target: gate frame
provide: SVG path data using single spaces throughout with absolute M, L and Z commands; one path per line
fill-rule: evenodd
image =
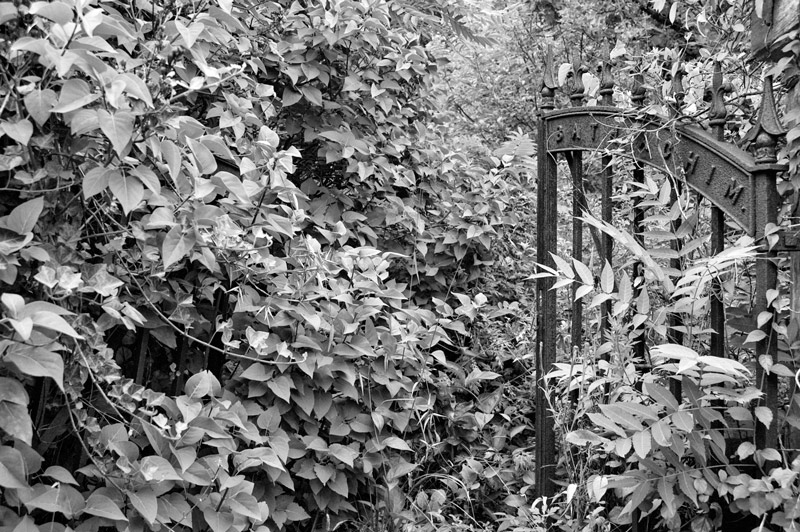
M 582 260 L 582 226 L 579 217 L 586 201 L 575 186 L 583 180 L 582 151 L 604 151 L 610 139 L 616 136 L 620 120 L 644 128 L 637 138 L 645 137 L 656 148 L 638 149 L 636 141 L 630 155 L 637 164 L 633 180 L 643 181 L 643 164 L 656 167 L 691 187 L 712 203 L 712 254 L 724 249 L 725 217 L 731 218 L 754 238 L 761 252 L 757 265 L 755 316 L 768 309 L 767 292 L 777 287 L 777 251 L 764 243 L 767 224 L 776 224 L 780 203 L 776 186 L 777 174 L 787 167 L 777 163 L 776 148 L 778 138 L 785 133 L 777 117 L 771 76 L 765 79 L 763 97 L 757 121 L 744 140 L 753 147 L 755 157 L 723 140 L 727 112 L 723 96 L 731 87 L 723 82 L 719 65 L 715 64 L 710 115 L 711 135 L 697 126 L 681 125 L 667 129 L 655 119 L 641 120 L 641 111 L 646 94 L 641 73 L 635 76 L 631 98 L 636 108 L 627 111 L 613 106 L 613 82 L 609 61 L 604 60 L 600 70 L 600 106 L 582 107 L 584 89 L 580 78 L 586 67 L 573 65 L 574 81 L 570 97 L 573 108 L 555 110 L 556 85 L 552 73 L 552 50 L 548 48 L 541 93 L 541 103 L 538 115 L 537 164 L 538 181 L 537 200 L 537 262 L 545 266 L 556 268 L 550 253 L 556 253 L 558 220 L 557 201 L 558 169 L 557 155 L 562 152 L 566 157 L 573 179 L 573 257 Z M 546 402 L 545 377 L 555 362 L 557 323 L 557 297 L 554 277 L 538 277 L 536 291 L 537 315 L 536 353 L 536 472 L 535 497 L 556 495 L 557 486 L 554 482 L 557 463 L 554 417 Z M 712 335 L 710 353 L 724 357 L 724 307 L 715 297 L 711 305 L 711 326 L 722 335 Z M 777 408 L 778 378 L 773 372 L 766 374 L 760 364 L 756 364 L 756 381 L 761 386 L 764 404 L 773 409 Z M 602 219 L 610 224 L 612 216 L 612 157 L 603 155 Z M 777 335 L 770 320 L 761 327 L 767 336 L 756 344 L 756 360 L 762 355 L 777 356 Z M 777 447 L 777 422 L 766 427 L 756 423 L 756 444 L 758 448 Z M 573 303 L 572 327 L 573 347 L 581 337 L 582 307 Z M 675 76 L 672 89 L 676 102 L 673 113 L 677 114 L 684 93 L 680 76 Z M 612 240 L 604 233 L 599 252 L 602 259 L 612 263 Z M 601 332 L 606 333 L 611 303 L 601 306 Z M 730 171 L 746 177 L 745 184 L 737 179 L 727 184 L 719 182 Z M 643 219 L 643 210 L 634 208 L 634 226 Z M 582 141 L 587 125 L 593 136 L 589 143 Z M 701 161 L 699 154 L 716 160 L 716 164 Z M 671 390 L 680 401 L 680 386 Z M 679 336 L 669 340 L 679 344 L 683 339 Z M 727 172 L 719 170 L 727 164 Z

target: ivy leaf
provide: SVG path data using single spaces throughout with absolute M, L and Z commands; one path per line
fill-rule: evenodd
M 287 88 L 284 88 L 283 95 L 281 101 L 283 108 L 288 107 L 294 105 L 302 99 L 302 95 L 297 92 Z
M 19 523 L 14 527 L 12 532 L 39 532 L 39 529 L 35 522 L 31 517 L 26 515 L 27 516 L 23 516 Z
M 322 94 L 320 90 L 314 87 L 308 86 L 304 86 L 300 89 L 302 94 L 308 101 L 317 106 L 322 106 L 323 104 Z
M 74 488 L 68 485 L 60 484 L 56 487 L 44 486 L 36 492 L 34 497 L 24 503 L 28 510 L 39 509 L 49 512 L 60 512 L 70 519 L 80 513 L 85 506 L 85 501 L 83 496 Z
M 73 9 L 66 3 L 58 1 L 50 2 L 40 1 L 30 3 L 29 14 L 40 16 L 61 25 L 73 21 L 74 17 Z
M 143 186 L 140 180 L 133 176 L 127 176 L 118 170 L 114 170 L 109 173 L 108 180 L 108 184 L 111 191 L 114 196 L 120 203 L 123 209 L 126 214 L 130 213 L 142 201 L 144 194 Z
M 103 109 L 98 109 L 98 115 L 101 130 L 111 142 L 113 149 L 121 158 L 125 149 L 132 139 L 135 119 L 134 115 L 128 111 L 116 111 L 111 113 Z
M 69 471 L 63 467 L 55 465 L 49 467 L 44 471 L 43 475 L 47 476 L 57 481 L 67 484 L 78 485 L 78 483 Z
M 412 451 L 407 442 L 396 436 L 389 436 L 381 442 L 384 446 L 392 448 L 397 450 L 404 451 Z
M 103 518 L 119 521 L 129 521 L 117 504 L 108 497 L 97 492 L 93 492 L 86 501 L 86 505 L 84 509 L 84 513 Z
M 292 521 L 300 521 L 305 520 L 310 518 L 310 515 L 300 506 L 294 502 L 290 502 L 287 506 L 286 511 L 287 520 Z
M 194 375 L 187 380 L 184 389 L 186 395 L 193 399 L 198 399 L 207 396 L 217 396 L 221 395 L 222 391 L 221 385 L 218 379 L 208 370 L 204 370 Z
M 39 218 L 44 206 L 44 200 L 42 195 L 32 200 L 27 201 L 16 207 L 8 216 L 5 220 L 6 227 L 21 235 L 27 234 L 32 231 Z
M 333 478 L 336 474 L 337 469 L 329 464 L 325 465 L 318 463 L 314 465 L 314 473 L 316 474 L 317 478 L 323 485 L 327 485 L 331 478 Z
M 183 228 L 176 225 L 169 230 L 162 244 L 162 258 L 165 270 L 175 263 L 186 257 L 195 245 L 196 239 L 194 231 L 184 232 Z
M 212 174 L 217 171 L 218 166 L 215 158 L 209 148 L 208 148 L 202 143 L 196 140 L 187 137 L 186 141 L 196 160 L 198 168 L 202 174 Z
M 213 532 L 225 532 L 233 525 L 234 521 L 232 513 L 224 511 L 218 511 L 213 507 L 208 507 L 203 509 L 203 515 L 208 525 Z
M 22 405 L 6 401 L 0 401 L 0 429 L 4 430 L 8 435 L 11 435 L 30 445 L 32 441 L 33 430 L 32 429 L 32 421 L 28 413 L 27 406 Z
M 57 104 L 51 110 L 51 112 L 62 113 L 68 113 L 84 107 L 95 100 L 101 95 L 92 93 L 88 83 L 80 79 L 73 78 L 68 80 L 62 85 Z
M 275 395 L 288 403 L 291 399 L 291 381 L 289 377 L 285 375 L 283 375 L 267 382 L 267 386 Z
M 23 456 L 20 451 L 8 446 L 0 446 L 0 487 L 17 489 L 28 487 L 26 480 L 26 468 Z M 0 418 L 0 422 L 4 419 L 5 418 Z
M 88 199 L 89 198 L 104 191 L 108 187 L 109 181 L 109 175 L 113 172 L 120 173 L 115 170 L 109 170 L 108 168 L 101 166 L 97 166 L 85 173 L 83 181 L 83 190 L 84 198 Z
M 33 321 L 35 326 L 55 331 L 72 337 L 76 339 L 82 339 L 83 337 L 76 332 L 61 316 L 53 312 L 45 310 L 32 312 L 30 316 Z
M 140 461 L 140 471 L 145 481 L 150 482 L 154 481 L 159 482 L 167 480 L 182 480 L 173 467 L 166 459 L 158 456 L 147 456 Z
M 126 492 L 130 501 L 133 506 L 147 522 L 152 524 L 155 523 L 157 515 L 157 503 L 155 495 L 153 491 L 147 488 L 145 488 L 137 492 L 127 491 Z
M 349 489 L 347 480 L 347 476 L 344 471 L 338 471 L 333 479 L 328 485 L 329 488 L 336 493 L 345 498 L 349 497 Z
M 7 121 L 0 123 L 0 128 L 4 133 L 23 146 L 27 146 L 33 134 L 33 125 L 29 120 L 24 119 L 16 122 L 9 122 Z
M 351 467 L 353 467 L 355 459 L 358 457 L 358 452 L 347 446 L 336 443 L 330 445 L 328 450 L 329 454 Z
M 63 381 L 64 367 L 62 357 L 57 353 L 53 352 L 41 347 L 18 344 L 6 353 L 5 357 L 5 361 L 12 363 L 21 373 L 36 377 L 51 377 L 63 392 Z
M 755 329 L 748 334 L 745 340 L 744 344 L 751 343 L 756 343 L 762 340 L 768 336 L 764 331 L 759 329 Z
M 29 403 L 29 397 L 23 385 L 18 380 L 6 377 L 0 377 L 0 401 L 6 401 L 23 406 L 27 406 Z
M 139 165 L 129 173 L 135 176 L 149 189 L 157 196 L 161 194 L 161 186 L 157 175 L 148 167 L 144 165 Z
M 191 23 L 188 27 L 179 21 L 175 21 L 176 28 L 183 39 L 185 47 L 189 49 L 193 47 L 197 39 L 205 28 L 204 24 L 197 22 Z

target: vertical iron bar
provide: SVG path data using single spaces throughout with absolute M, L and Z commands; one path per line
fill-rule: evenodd
M 573 181 L 573 199 L 572 258 L 579 262 L 583 262 L 583 224 L 581 218 L 586 207 L 583 184 L 584 175 L 583 170 L 582 153 L 578 151 L 569 154 L 568 161 Z M 574 357 L 581 355 L 583 342 L 583 299 L 576 299 L 577 291 L 580 286 L 578 283 L 573 283 L 572 297 L 571 352 L 573 364 L 581 365 Z M 578 399 L 578 389 L 570 391 L 569 398 L 570 404 L 575 405 Z
M 779 122 L 775 106 L 772 79 L 769 75 L 765 80 L 763 97 L 758 121 L 745 137 L 744 141 L 750 141 L 755 152 L 756 170 L 752 176 L 755 195 L 755 231 L 756 241 L 761 244 L 763 252 L 757 263 L 757 280 L 755 316 L 771 309 L 768 300 L 769 291 L 777 289 L 777 276 L 776 253 L 770 249 L 765 239 L 767 224 L 776 224 L 778 209 L 780 205 L 776 187 L 776 173 L 784 167 L 777 165 L 776 149 L 777 138 L 785 132 Z M 778 376 L 772 372 L 766 372 L 760 361 L 765 358 L 776 362 L 777 350 L 777 334 L 773 328 L 773 319 L 768 319 L 761 329 L 767 336 L 756 344 L 756 375 L 758 384 L 761 388 L 763 404 L 772 410 L 774 419 L 767 428 L 761 423 L 756 423 L 755 442 L 758 449 L 777 448 L 778 441 L 777 418 L 776 412 L 778 403 Z
M 536 437 L 536 475 L 535 496 L 553 496 L 556 492 L 556 486 L 554 482 L 556 461 L 555 422 L 552 411 L 548 406 L 545 390 L 545 376 L 555 361 L 556 339 L 556 293 L 552 288 L 554 280 L 551 276 L 537 279 L 538 327 L 536 338 L 536 417 L 535 421 Z M 555 267 L 551 254 L 556 251 L 557 235 L 557 187 L 557 167 L 555 158 L 547 152 L 547 139 L 548 131 L 546 113 L 554 107 L 555 84 L 552 78 L 552 51 L 548 48 L 542 92 L 542 104 L 538 123 L 537 158 L 538 188 L 537 195 L 537 261 L 546 266 Z
M 584 185 L 584 174 L 582 152 L 576 151 L 568 153 L 568 160 L 572 181 L 573 200 L 572 211 L 573 216 L 572 225 L 572 257 L 580 263 L 583 259 L 583 224 L 580 218 L 585 210 L 585 198 L 583 193 Z M 575 363 L 574 357 L 580 353 L 583 342 L 583 302 L 575 297 L 580 285 L 574 282 L 572 292 L 571 348 L 572 362 Z M 570 96 L 572 106 L 579 107 L 583 105 L 584 89 L 582 75 L 587 71 L 584 67 L 575 65 L 573 69 L 573 84 Z M 569 392 L 570 404 L 575 405 L 578 399 L 578 389 Z
M 710 341 L 710 356 L 724 357 L 726 353 L 725 346 L 726 338 L 724 304 L 722 297 L 722 283 L 718 278 L 714 278 L 711 283 L 710 314 L 710 324 L 713 331 Z M 723 82 L 720 62 L 715 62 L 712 83 L 712 103 L 710 115 L 710 123 L 714 135 L 719 142 L 724 141 L 724 132 L 727 115 L 724 98 L 724 94 L 732 89 L 730 85 Z M 725 236 L 726 230 L 724 213 L 718 207 L 711 205 L 711 254 L 716 255 L 722 252 L 725 247 Z
M 613 189 L 613 169 L 611 156 L 605 155 L 600 159 L 603 167 L 602 174 L 601 201 L 601 215 L 603 222 L 612 223 L 613 211 L 612 199 Z M 606 106 L 613 106 L 613 79 L 610 68 L 610 55 L 606 47 L 600 69 L 599 93 L 601 97 L 601 103 Z M 603 340 L 609 341 L 610 318 L 612 307 L 612 302 L 610 299 L 603 302 L 600 309 L 601 333 Z M 602 248 L 600 269 L 604 268 L 606 263 L 613 265 L 613 240 L 607 233 L 603 232 L 601 242 Z M 603 355 L 603 360 L 608 360 L 611 356 L 607 353 Z
M 644 209 L 640 206 L 641 200 L 637 197 L 633 208 L 632 231 L 636 240 L 640 245 L 644 246 L 643 226 L 644 214 Z M 634 106 L 639 110 L 643 108 L 646 91 L 644 84 L 644 76 L 640 73 L 634 74 L 634 82 L 631 94 L 631 99 Z M 634 352 L 637 359 L 644 360 L 646 349 L 646 341 L 643 326 L 638 327 L 643 332 L 637 337 L 634 347 Z M 633 181 L 639 185 L 644 185 L 644 168 L 636 161 L 633 173 Z M 643 266 L 640 261 L 636 261 L 632 267 L 632 279 L 635 284 L 637 278 L 643 275 Z M 634 297 L 638 299 L 642 286 L 634 287 Z

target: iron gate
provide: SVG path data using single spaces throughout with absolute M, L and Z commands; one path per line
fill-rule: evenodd
M 541 97 L 538 132 L 537 261 L 544 266 L 556 267 L 550 253 L 557 254 L 557 218 L 558 155 L 565 157 L 572 179 L 572 258 L 582 263 L 584 229 L 581 217 L 585 210 L 583 152 L 602 152 L 602 173 L 599 186 L 602 222 L 612 223 L 615 158 L 608 154 L 625 131 L 635 131 L 627 155 L 634 160 L 633 181 L 644 183 L 646 165 L 665 173 L 682 186 L 687 186 L 711 204 L 711 251 L 715 254 L 724 250 L 726 224 L 730 221 L 739 226 L 761 246 L 757 272 L 755 316 L 767 309 L 767 291 L 777 287 L 776 251 L 765 245 L 765 230 L 777 221 L 779 202 L 776 185 L 777 174 L 786 168 L 776 162 L 776 143 L 783 131 L 777 118 L 771 78 L 765 79 L 762 103 L 757 122 L 746 138 L 753 150 L 753 155 L 722 140 L 727 114 L 724 95 L 731 87 L 724 83 L 718 64 L 713 75 L 710 132 L 697 127 L 644 116 L 642 111 L 646 94 L 641 74 L 636 76 L 630 96 L 633 106 L 630 110 L 613 106 L 614 84 L 608 60 L 599 69 L 599 106 L 583 106 L 584 88 L 581 82 L 585 67 L 575 66 L 572 89 L 570 93 L 571 107 L 555 110 L 555 85 L 552 73 L 552 54 L 548 51 Z M 537 383 L 535 428 L 537 437 L 536 454 L 537 465 L 536 496 L 555 495 L 556 441 L 553 414 L 546 402 L 544 377 L 556 361 L 558 322 L 557 296 L 553 277 L 540 277 L 537 281 L 537 318 L 536 357 Z M 714 332 L 710 338 L 709 355 L 725 357 L 725 310 L 719 297 L 711 297 L 709 322 Z M 756 378 L 763 393 L 763 403 L 775 411 L 778 400 L 778 377 L 756 364 Z M 584 312 L 582 301 L 573 297 L 571 305 L 571 346 L 581 346 Z M 767 337 L 757 343 L 756 354 L 777 357 L 777 339 L 770 320 L 761 327 Z M 777 422 L 768 427 L 756 423 L 756 443 L 758 448 L 777 447 Z M 644 244 L 642 233 L 645 206 L 633 205 L 632 232 Z M 612 240 L 605 232 L 599 240 L 599 259 L 613 265 Z M 673 80 L 674 114 L 679 108 L 684 95 L 679 68 Z M 669 342 L 681 344 L 680 316 L 670 316 Z M 600 307 L 600 330 L 603 335 L 608 329 L 612 301 L 605 301 Z M 672 380 L 671 391 L 680 400 L 680 382 Z M 640 341 L 635 348 L 641 355 L 647 347 Z

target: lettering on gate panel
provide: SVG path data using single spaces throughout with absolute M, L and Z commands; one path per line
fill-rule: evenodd
M 591 138 L 592 142 L 596 142 L 596 138 L 597 130 L 600 124 L 596 122 L 594 122 L 590 124 L 590 125 L 592 132 L 592 136 Z
M 717 168 L 715 165 L 712 165 L 710 171 L 705 180 L 706 185 L 708 185 L 713 181 Z
M 572 138 L 574 140 L 580 140 L 580 131 L 577 123 L 573 125 Z
M 699 157 L 694 151 L 689 151 L 686 160 L 683 165 L 683 168 L 686 175 L 693 175 L 696 170 Z
M 735 206 L 737 204 L 744 190 L 744 188 L 736 179 L 732 179 L 723 195 L 732 201 Z
M 555 135 L 555 141 L 559 143 L 563 141 L 564 140 L 564 136 L 563 127 L 559 125 L 556 130 Z

